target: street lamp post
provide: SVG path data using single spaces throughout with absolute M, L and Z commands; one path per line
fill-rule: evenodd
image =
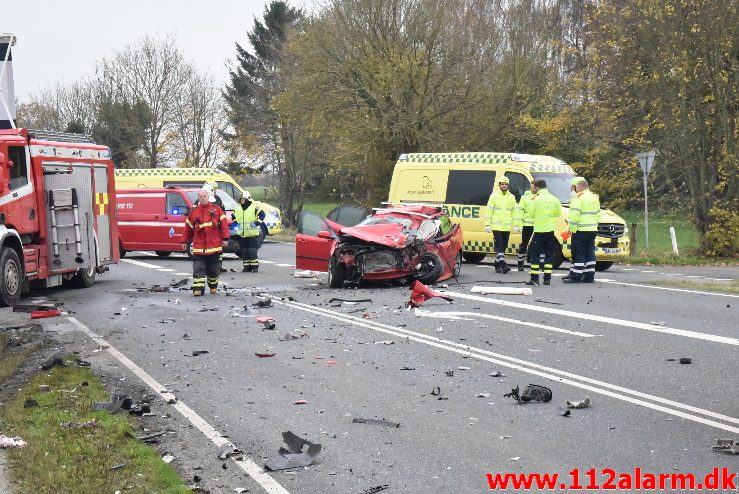
M 649 240 L 648 217 L 647 181 L 650 172 L 652 167 L 655 155 L 655 151 L 650 151 L 636 154 L 643 172 L 644 196 L 644 207 L 645 229 L 645 249 L 649 250 Z

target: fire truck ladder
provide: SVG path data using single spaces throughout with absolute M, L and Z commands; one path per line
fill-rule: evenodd
M 75 230 L 75 236 L 76 254 L 75 261 L 81 265 L 84 261 L 82 257 L 82 247 L 79 217 L 78 199 L 76 189 L 58 189 L 49 191 L 49 202 L 52 232 L 52 242 L 54 255 L 57 259 L 53 262 L 58 263 L 60 252 L 58 238 L 58 228 L 74 226 Z M 57 222 L 56 212 L 62 210 L 69 210 L 73 210 L 74 223 L 66 225 L 58 225 Z

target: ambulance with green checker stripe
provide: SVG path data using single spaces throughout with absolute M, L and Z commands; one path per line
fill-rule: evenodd
M 566 259 L 571 259 L 570 240 L 566 233 L 564 240 L 562 232 L 568 232 L 567 221 L 571 179 L 577 176 L 573 169 L 563 161 L 549 156 L 524 154 L 483 152 L 485 153 L 417 153 L 401 155 L 396 163 L 389 192 L 389 203 L 418 203 L 442 205 L 452 220 L 460 223 L 464 232 L 464 259 L 468 262 L 479 263 L 488 255 L 494 253 L 492 234 L 484 232 L 484 209 L 491 193 L 500 178 L 504 176 L 510 180 L 509 190 L 519 199 L 534 180 L 545 179 L 550 192 L 561 200 L 563 207 L 562 216 L 557 220 L 555 235 L 561 247 L 555 252 L 554 267 L 558 266 Z M 596 269 L 600 271 L 606 270 L 616 261 L 629 255 L 630 248 L 628 230 L 623 219 L 608 209 L 603 209 L 596 240 Z M 521 234 L 511 233 L 507 254 L 516 255 L 521 239 Z

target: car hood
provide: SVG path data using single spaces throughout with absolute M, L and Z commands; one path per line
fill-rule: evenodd
M 415 239 L 426 240 L 432 237 L 438 231 L 438 225 L 432 220 L 427 220 L 422 223 L 417 230 L 408 230 L 398 223 L 388 224 L 363 225 L 351 227 L 345 227 L 340 230 L 341 235 L 347 235 L 368 242 L 392 248 L 404 248 Z

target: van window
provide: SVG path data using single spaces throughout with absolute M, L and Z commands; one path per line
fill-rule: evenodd
M 10 171 L 10 182 L 9 184 L 10 190 L 15 190 L 29 183 L 28 178 L 28 169 L 26 159 L 25 148 L 18 146 L 8 146 L 8 160 L 12 161 L 13 165 Z
M 495 176 L 495 171 L 450 170 L 448 179 L 446 199 L 445 204 L 486 205 L 493 188 Z
M 530 183 L 528 179 L 522 174 L 514 172 L 506 172 L 505 175 L 509 180 L 509 191 L 515 196 L 517 201 L 521 198 L 525 191 L 530 189 Z
M 237 194 L 235 188 L 233 184 L 228 182 L 219 181 L 217 182 L 219 189 L 228 194 L 233 199 L 237 200 L 240 194 Z
M 562 204 L 568 204 L 570 200 L 571 181 L 576 175 L 563 173 L 555 173 L 540 172 L 532 174 L 535 180 L 542 179 L 546 181 L 549 192 L 558 198 Z
M 165 214 L 178 215 L 186 215 L 189 213 L 189 209 L 184 199 L 181 194 L 177 193 L 166 193 L 166 210 Z

